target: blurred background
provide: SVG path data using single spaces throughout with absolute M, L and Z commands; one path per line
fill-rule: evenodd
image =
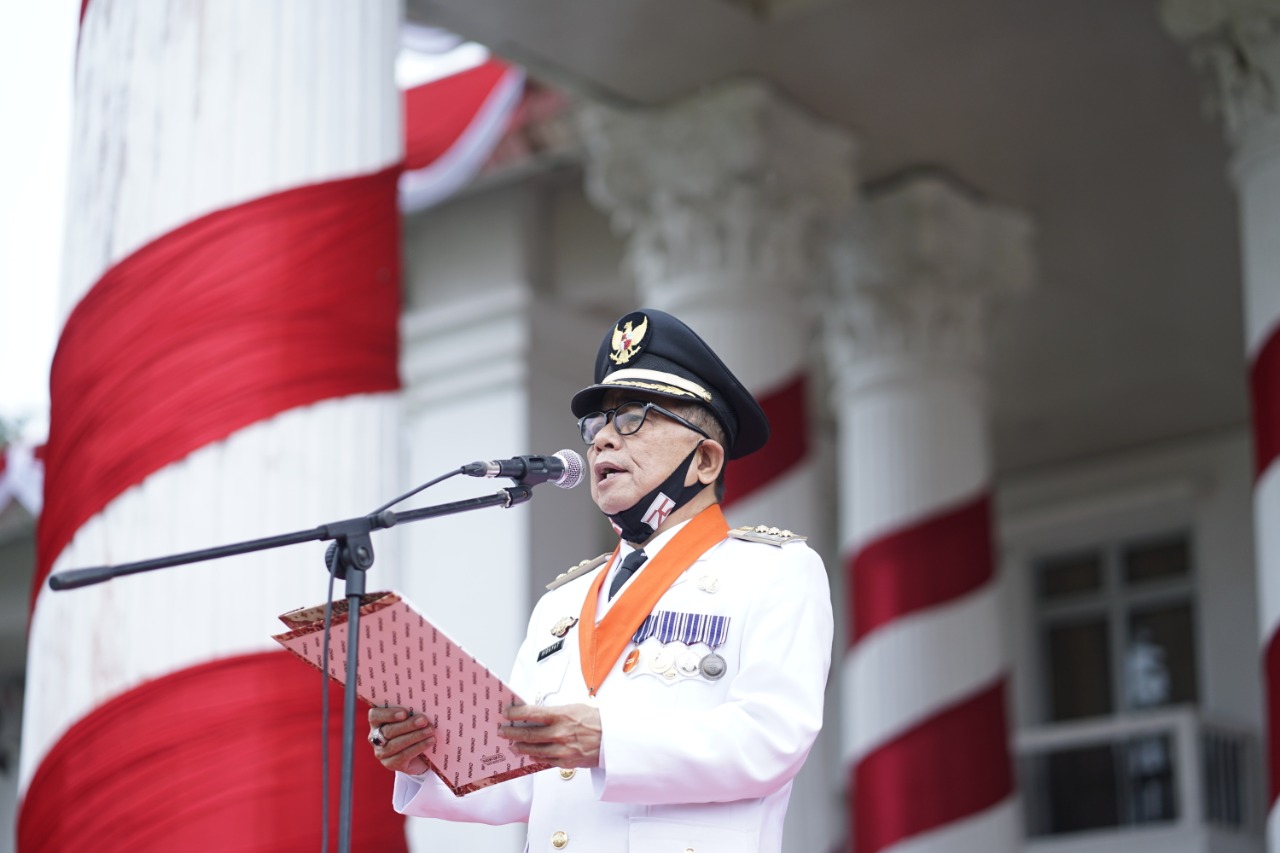
M 324 600 L 326 579 L 318 543 L 53 593 L 47 575 L 296 530 L 361 513 L 462 463 L 576 446 L 568 398 L 588 381 L 601 333 L 639 305 L 671 310 L 697 329 L 762 401 L 775 428 L 770 449 L 729 469 L 728 520 L 805 533 L 828 564 L 839 627 L 824 731 L 794 789 L 787 851 L 1264 851 L 1278 761 L 1268 749 L 1280 598 L 1280 242 L 1280 4 L 1267 0 L 1012 2 L 1008 0 L 687 0 L 683 2 L 455 0 L 194 3 L 87 0 L 3 11 L 0 159 L 0 806 L 0 849 L 297 849 L 319 845 L 318 743 L 320 686 L 270 642 L 277 613 Z M 543 584 L 613 545 L 586 493 L 543 489 L 530 504 L 380 532 L 370 588 L 400 590 L 494 670 L 505 673 Z M 521 850 L 524 828 L 455 826 L 394 816 L 381 768 L 362 768 L 356 849 Z M 448 482 L 426 494 L 430 503 L 483 493 L 490 485 Z M 301 733 L 260 713 L 275 702 L 311 721 Z

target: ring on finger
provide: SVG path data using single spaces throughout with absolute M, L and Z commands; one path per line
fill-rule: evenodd
M 387 743 L 387 739 L 382 730 L 382 726 L 373 727 L 371 726 L 368 738 L 369 743 L 375 747 L 379 747 L 383 746 Z

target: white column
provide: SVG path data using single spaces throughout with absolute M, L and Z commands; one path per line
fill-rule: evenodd
M 406 490 L 473 460 L 507 457 L 529 452 L 528 385 L 530 333 L 528 296 L 515 284 L 473 298 L 408 313 L 403 322 L 406 435 Z M 405 568 L 400 589 L 429 617 L 490 668 L 506 677 L 524 634 L 532 604 L 528 596 L 530 566 L 530 505 L 510 509 L 492 508 L 416 523 L 402 530 Z M 414 819 L 407 824 L 414 850 L 518 850 L 524 838 L 524 826 L 483 826 Z M 405 504 L 405 508 L 487 495 L 511 484 L 509 480 L 480 481 L 463 477 L 442 483 Z M 536 494 L 534 500 L 556 500 L 559 494 Z
M 996 853 L 1021 849 L 1005 722 L 1007 655 L 999 629 L 1001 619 L 991 538 L 988 418 L 981 364 L 986 316 L 993 298 L 1030 284 L 1029 224 L 1021 215 L 974 197 L 938 176 L 907 177 L 864 202 L 864 219 L 850 228 L 835 253 L 834 300 L 826 315 L 839 435 L 840 522 L 850 631 L 843 676 L 846 757 L 854 853 L 938 851 L 949 853 Z
M 1214 83 L 1211 100 L 1224 121 L 1233 149 L 1231 172 L 1239 194 L 1244 276 L 1245 350 L 1249 365 L 1255 451 L 1255 526 L 1263 672 L 1266 684 L 1268 757 L 1267 833 L 1269 850 L 1280 850 L 1280 808 L 1276 808 L 1280 784 L 1280 97 L 1280 2 L 1272 0 L 1165 0 L 1163 10 L 1166 27 L 1189 46 L 1193 58 Z
M 392 77 L 400 15 L 397 0 L 350 4 L 343 0 L 211 3 L 92 1 L 86 4 L 79 44 L 63 302 L 65 316 L 115 264 L 194 219 L 291 188 L 380 172 L 400 160 L 400 100 Z M 71 726 L 82 722 L 108 701 L 137 687 L 218 658 L 279 649 L 270 639 L 275 614 L 323 599 L 326 583 L 320 543 L 140 575 L 72 592 L 39 590 L 32 616 L 20 779 L 24 789 Z M 398 395 L 381 393 L 332 399 L 278 413 L 197 450 L 115 497 L 76 532 L 52 569 L 120 563 L 300 529 L 372 509 L 398 486 Z M 394 548 L 379 540 L 379 568 L 394 568 Z M 133 803 L 117 802 L 118 817 L 123 824 Z M 51 785 L 65 802 L 81 793 Z
M 816 230 L 826 217 L 846 207 L 852 196 L 854 146 L 850 135 L 809 115 L 757 82 L 726 85 L 690 100 L 657 110 L 623 112 L 597 106 L 586 111 L 584 139 L 588 149 L 587 186 L 592 200 L 611 215 L 616 230 L 628 236 L 625 263 L 635 281 L 640 304 L 673 312 L 699 333 L 762 403 L 806 381 L 816 324 L 808 294 L 815 271 Z M 789 462 L 779 462 L 770 477 L 756 477 L 731 492 L 732 516 L 742 523 L 765 523 L 809 532 L 816 517 L 812 454 L 803 454 Z M 806 395 L 793 396 L 806 407 L 802 413 L 769 411 L 779 440 L 758 454 L 762 458 L 787 453 L 787 440 L 808 442 Z M 801 431 L 787 424 L 789 415 L 800 418 Z
M 850 133 L 822 122 L 755 81 L 723 85 L 689 100 L 654 110 L 620 111 L 597 106 L 585 113 L 584 138 L 588 151 L 587 186 L 592 200 L 611 215 L 615 228 L 628 236 L 625 264 L 636 282 L 640 305 L 670 311 L 698 332 L 761 402 L 772 423 L 774 437 L 765 449 L 729 466 L 726 511 L 731 524 L 769 524 L 811 536 L 817 548 L 826 542 L 821 478 L 814 449 L 808 389 L 811 346 L 817 326 L 809 299 L 815 271 L 815 237 L 825 217 L 847 206 L 852 196 L 854 145 Z M 842 830 L 821 739 L 796 784 L 786 830 L 787 850 L 830 850 Z

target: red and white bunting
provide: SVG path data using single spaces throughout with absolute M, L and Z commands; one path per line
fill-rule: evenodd
M 517 67 L 492 59 L 472 68 L 404 91 L 405 147 L 404 171 L 400 178 L 400 206 L 405 213 L 418 212 L 439 203 L 455 193 L 479 173 L 508 129 L 524 92 L 525 73 Z
M 918 853 L 993 853 L 1021 848 L 1006 717 L 1007 659 L 1000 633 L 1001 612 L 993 552 L 988 458 L 985 450 L 983 413 L 961 384 L 916 377 L 872 386 L 842 397 L 840 481 L 849 646 L 843 664 L 845 743 L 853 853 L 909 850 Z
M 260 849 L 315 849 L 322 833 L 322 792 L 298 779 L 319 779 L 322 738 L 336 757 L 342 737 L 340 712 L 320 731 L 321 680 L 272 644 L 265 617 L 315 599 L 325 582 L 320 549 L 290 548 L 133 576 L 68 592 L 52 592 L 44 582 L 50 572 L 81 566 L 116 564 L 309 527 L 318 519 L 344 517 L 397 493 L 399 262 L 396 189 L 402 155 L 399 93 L 391 75 L 401 11 L 394 0 L 282 0 L 264 11 L 241 4 L 93 0 L 84 5 L 78 55 L 63 302 L 75 306 L 64 326 L 52 367 L 46 501 L 39 520 L 19 782 L 18 845 L 25 850 L 229 849 L 250 841 Z M 386 810 L 392 779 L 366 751 L 357 751 L 352 849 L 404 850 L 403 820 Z

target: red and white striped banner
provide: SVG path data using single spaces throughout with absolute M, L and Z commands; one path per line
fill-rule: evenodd
M 509 127 L 524 90 L 524 75 L 522 69 L 491 59 L 475 67 L 404 91 L 405 127 L 405 170 L 400 179 L 401 208 L 406 212 L 417 212 L 448 198 L 479 173 Z
M 846 541 L 845 588 L 850 625 L 843 677 L 851 846 L 854 853 L 992 853 L 1021 849 L 1006 721 L 1007 662 L 1000 635 L 983 417 L 967 383 L 910 373 L 848 393 L 841 423 L 842 515 Z
M 392 0 L 354 5 L 338 0 L 286 0 L 261 8 L 235 4 L 94 0 L 82 11 L 64 299 L 70 310 L 53 364 L 45 507 L 39 521 L 37 586 L 33 592 L 20 782 L 19 846 L 24 850 L 314 849 L 321 836 L 320 741 L 328 737 L 336 787 L 340 713 L 326 733 L 319 727 L 320 679 L 271 647 L 271 615 L 316 600 L 325 586 L 320 544 L 145 574 L 57 594 L 42 583 L 52 570 L 117 563 L 313 526 L 317 519 L 347 517 L 397 493 L 399 258 L 396 185 L 401 157 L 400 102 L 392 74 L 400 11 Z M 390 776 L 363 750 L 356 763 L 354 849 L 404 850 L 403 820 L 389 810 Z
M 771 431 L 770 442 L 755 454 L 733 462 L 726 468 L 724 506 L 729 507 L 743 500 L 760 496 L 774 482 L 805 462 L 809 454 L 809 426 L 806 376 L 801 373 L 793 376 L 777 387 L 758 392 L 758 401 L 769 420 Z
M 851 787 L 855 853 L 877 853 L 941 830 L 984 813 L 1009 799 L 1013 791 L 1005 715 L 1005 681 L 1000 650 L 992 644 L 989 628 L 998 618 L 992 579 L 989 498 L 985 495 L 872 541 L 850 560 L 846 579 L 852 617 L 851 667 L 855 693 L 875 689 L 880 697 L 856 702 L 855 763 Z M 919 849 L 989 852 L 1004 847 L 951 838 Z
M 1250 324 L 1252 334 L 1250 376 L 1255 466 L 1254 516 L 1263 636 L 1263 668 L 1266 685 L 1268 762 L 1268 836 L 1271 847 L 1280 846 L 1280 298 L 1275 298 L 1272 307 L 1275 313 Z M 1254 306 L 1266 300 L 1253 299 Z

